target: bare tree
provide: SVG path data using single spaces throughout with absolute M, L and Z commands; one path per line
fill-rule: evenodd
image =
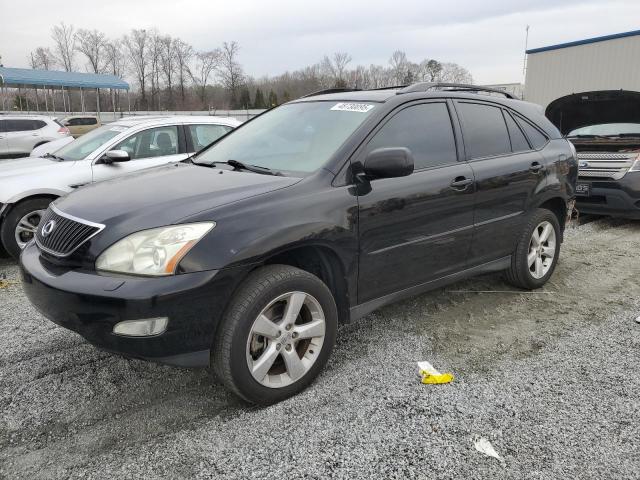
M 203 108 L 207 108 L 206 99 L 206 88 L 210 77 L 214 70 L 218 68 L 220 64 L 222 55 L 220 49 L 209 51 L 196 53 L 196 63 L 195 67 L 191 72 L 192 79 L 199 93 L 199 95 Z
M 73 71 L 74 67 L 75 47 L 75 37 L 73 25 L 66 25 L 63 21 L 60 24 L 53 27 L 51 33 L 57 58 L 57 62 L 67 71 Z
M 473 79 L 471 73 L 463 67 L 455 63 L 445 63 L 447 62 L 441 64 L 441 68 L 439 75 L 438 81 L 446 82 L 451 83 L 456 83 L 473 84 Z
M 169 108 L 173 108 L 174 104 L 173 92 L 174 76 L 176 72 L 178 63 L 176 49 L 176 41 L 171 36 L 168 35 L 162 36 L 158 39 L 160 51 L 160 68 L 164 77 L 168 94 L 168 102 Z
M 144 109 L 148 108 L 146 92 L 146 88 L 148 72 L 148 51 L 149 35 L 145 29 L 133 29 L 130 34 L 124 37 L 123 42 L 128 55 L 137 80 L 140 87 L 140 106 Z
M 100 73 L 104 71 L 105 65 L 105 53 L 107 41 L 105 34 L 95 29 L 93 30 L 79 29 L 75 35 L 76 49 L 86 57 L 89 63 L 89 67 L 93 73 Z
M 229 43 L 224 42 L 220 53 L 220 61 L 218 70 L 218 74 L 222 81 L 225 88 L 229 91 L 231 107 L 234 108 L 237 102 L 239 88 L 244 82 L 244 75 L 243 70 L 237 59 L 238 54 L 240 47 L 236 40 Z
M 55 65 L 55 58 L 53 54 L 49 48 L 43 47 L 37 47 L 30 55 L 30 62 L 31 68 L 35 69 L 39 69 L 48 70 Z
M 185 87 L 187 78 L 191 77 L 189 65 L 194 55 L 193 47 L 180 39 L 174 39 L 174 47 L 176 58 L 176 65 L 178 77 L 178 82 L 183 105 L 185 101 Z
M 346 80 L 346 68 L 353 58 L 348 53 L 344 52 L 335 52 L 332 58 L 325 56 L 321 63 L 321 70 L 323 74 L 325 87 L 345 87 L 347 83 Z
M 157 30 L 152 30 L 149 37 L 148 47 L 149 63 L 149 74 L 151 86 L 151 102 L 152 108 L 159 110 L 161 109 L 160 102 L 160 80 L 161 44 L 160 35 Z
M 398 50 L 396 50 L 392 55 L 389 61 L 393 74 L 394 80 L 396 85 L 400 85 L 404 84 L 406 76 L 407 76 L 408 62 L 405 52 Z
M 127 62 L 127 57 L 123 50 L 122 40 L 115 40 L 109 41 L 107 40 L 104 45 L 105 67 L 105 71 L 110 73 L 122 79 L 126 70 Z M 116 105 L 120 105 L 120 90 L 116 90 L 113 94 L 112 100 L 113 102 L 113 109 L 116 110 Z

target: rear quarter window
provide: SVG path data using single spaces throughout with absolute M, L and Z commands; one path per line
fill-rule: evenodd
M 530 123 L 519 116 L 516 116 L 516 120 L 528 138 L 530 143 L 532 144 L 533 148 L 537 150 L 545 146 L 549 139 L 543 134 L 535 127 Z

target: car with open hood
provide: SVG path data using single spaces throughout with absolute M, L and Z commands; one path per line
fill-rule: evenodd
M 88 184 L 125 175 L 129 173 L 170 163 L 181 161 L 227 133 L 241 123 L 237 119 L 211 116 L 165 116 L 161 117 L 128 117 L 100 127 L 41 157 L 32 157 L 0 162 L 0 246 L 16 259 L 21 250 L 33 237 L 44 212 L 52 201 Z
M 287 398 L 307 387 L 325 366 L 334 345 L 339 323 L 354 320 L 389 303 L 481 273 L 504 271 L 508 282 L 525 289 L 540 288 L 551 276 L 558 261 L 566 217 L 571 210 L 578 167 L 570 144 L 546 118 L 540 108 L 491 89 L 467 85 L 421 83 L 406 87 L 367 91 L 336 89 L 310 95 L 270 110 L 245 123 L 187 161 L 88 186 L 54 202 L 43 215 L 34 240 L 21 253 L 23 285 L 31 302 L 51 321 L 75 331 L 100 348 L 136 358 L 189 367 L 213 366 L 219 378 L 234 392 L 249 402 L 268 404 Z
M 550 104 L 546 110 L 546 115 L 574 145 L 577 151 L 579 166 L 577 190 L 577 208 L 579 212 L 640 219 L 640 92 L 616 90 L 578 93 L 559 98 Z

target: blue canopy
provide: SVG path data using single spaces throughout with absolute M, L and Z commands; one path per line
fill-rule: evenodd
M 37 87 L 35 86 L 78 88 L 94 89 L 99 88 L 122 89 L 129 89 L 129 84 L 118 77 L 113 75 L 44 70 L 0 67 L 0 85 L 8 87 Z

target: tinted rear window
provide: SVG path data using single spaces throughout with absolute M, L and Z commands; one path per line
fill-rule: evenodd
M 4 132 L 10 132 L 31 131 L 40 129 L 47 125 L 43 120 L 28 119 L 8 119 L 4 121 Z
M 511 145 L 506 125 L 500 108 L 488 105 L 480 104 L 458 102 L 457 108 L 463 127 L 463 136 L 467 155 L 471 159 L 507 154 L 511 153 Z

